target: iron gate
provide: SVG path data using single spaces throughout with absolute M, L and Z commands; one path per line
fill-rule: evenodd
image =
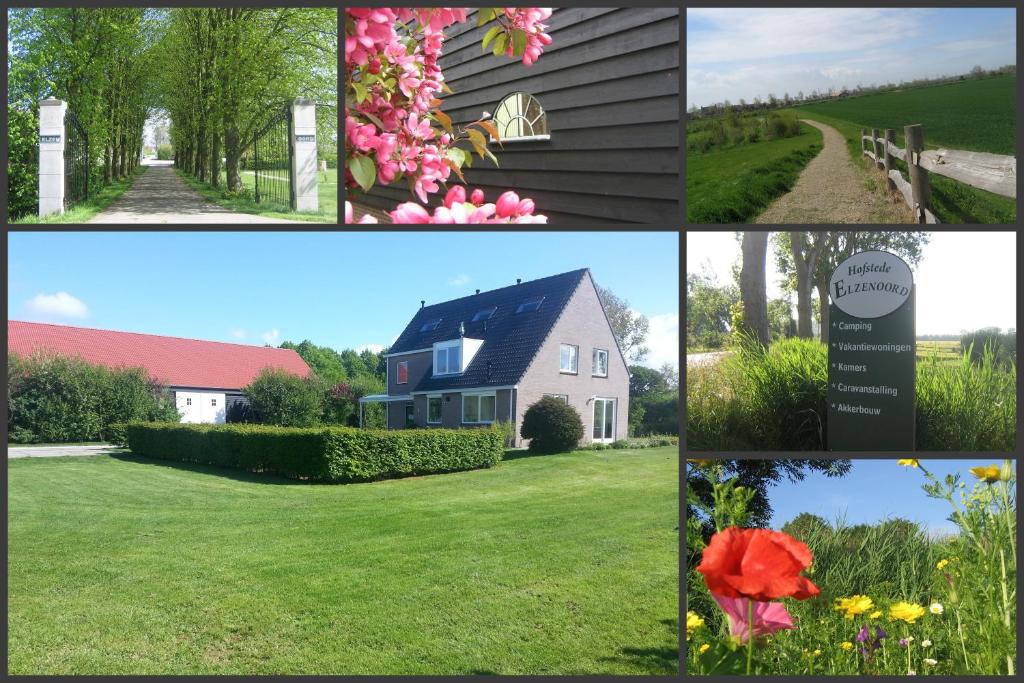
M 64 178 L 64 209 L 89 197 L 89 182 L 90 170 L 88 136 L 85 130 L 76 117 L 71 111 L 67 111 L 65 117 Z
M 251 171 L 254 176 L 254 198 L 257 203 L 275 203 L 290 207 L 294 205 L 293 189 L 291 181 L 291 167 L 294 150 L 292 144 L 292 123 L 290 107 L 285 107 L 258 133 L 253 144 L 252 167 Z

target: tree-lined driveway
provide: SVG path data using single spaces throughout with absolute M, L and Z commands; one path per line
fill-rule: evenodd
M 249 214 L 232 212 L 207 201 L 180 178 L 169 161 L 146 160 L 142 164 L 147 167 L 128 190 L 105 210 L 87 222 L 94 224 L 279 224 L 300 222 Z

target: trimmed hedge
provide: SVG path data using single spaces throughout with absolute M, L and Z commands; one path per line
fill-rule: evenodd
M 457 430 L 443 429 L 386 431 L 337 427 L 297 428 L 244 424 L 210 425 L 206 424 L 134 423 L 127 426 L 127 442 L 133 454 L 151 458 L 239 468 L 250 471 L 272 473 L 291 478 L 333 482 L 357 482 L 491 467 L 501 460 L 504 452 L 504 432 L 498 428 Z

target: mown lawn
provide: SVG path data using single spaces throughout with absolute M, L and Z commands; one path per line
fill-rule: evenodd
M 677 447 L 516 458 L 486 470 L 354 485 L 311 485 L 223 469 L 108 456 L 9 461 L 9 671 L 13 674 L 410 674 L 535 673 L 676 674 L 678 670 L 678 451 Z

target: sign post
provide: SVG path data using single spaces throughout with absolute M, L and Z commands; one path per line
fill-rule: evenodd
M 829 285 L 828 450 L 911 451 L 915 445 L 915 292 L 911 270 L 903 260 L 889 252 L 865 251 L 854 255 L 842 262 L 832 274 Z

